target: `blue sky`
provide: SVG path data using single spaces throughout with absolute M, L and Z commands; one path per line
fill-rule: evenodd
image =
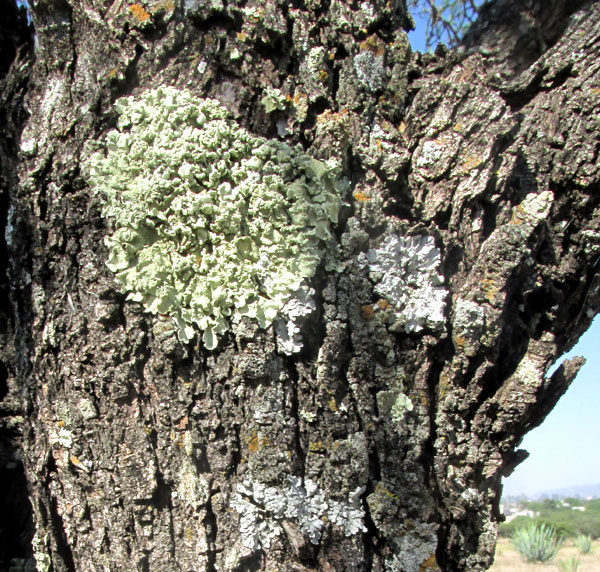
M 504 495 L 528 494 L 577 485 L 600 483 L 600 317 L 596 317 L 591 327 L 569 354 L 558 360 L 557 365 L 566 357 L 583 356 L 588 360 L 566 393 L 541 425 L 526 435 L 520 447 L 529 451 L 530 455 L 504 482 Z M 425 51 L 425 22 L 416 19 L 417 28 L 408 34 L 413 49 Z
M 566 393 L 541 425 L 526 435 L 521 447 L 530 452 L 530 457 L 517 467 L 513 475 L 504 480 L 504 495 L 531 494 L 536 492 L 584 484 L 593 484 L 600 483 L 600 458 L 599 452 L 600 431 L 600 316 L 597 316 L 589 330 L 581 337 L 577 345 L 557 363 L 559 364 L 564 358 L 579 355 L 584 356 L 587 361 Z

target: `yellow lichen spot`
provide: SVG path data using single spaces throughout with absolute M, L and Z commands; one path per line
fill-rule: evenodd
M 254 430 L 250 439 L 248 443 L 248 447 L 251 453 L 252 452 L 257 452 L 259 447 L 259 443 L 257 431 L 255 430 Z
M 391 304 L 385 299 L 381 299 L 377 301 L 377 305 L 381 310 L 385 310 L 391 307 Z
M 590 90 L 593 94 L 598 95 L 600 95 L 600 87 L 595 87 Z
M 473 73 L 473 69 L 465 68 L 467 69 L 463 69 L 457 81 L 459 82 L 463 82 L 469 80 Z
M 376 142 L 377 151 L 380 152 L 382 152 L 382 143 L 380 139 L 377 139 Z
M 354 199 L 360 202 L 363 202 L 369 200 L 369 198 L 366 194 L 361 191 L 355 191 L 353 194 Z
M 132 16 L 140 22 L 145 22 L 149 20 L 151 16 L 141 5 L 137 4 L 128 5 L 128 9 Z
M 361 306 L 361 312 L 363 319 L 367 320 L 371 320 L 374 316 L 374 309 L 372 305 L 368 304 Z
M 477 155 L 470 155 L 465 158 L 460 167 L 460 171 L 466 172 L 470 171 L 480 165 L 483 161 L 482 157 Z
M 431 570 L 439 570 L 439 567 L 436 559 L 435 554 L 432 553 L 425 561 L 424 560 L 420 566 L 419 571 L 420 572 L 425 572 Z
M 264 448 L 270 446 L 270 442 L 268 438 L 264 437 L 260 438 L 256 430 L 253 430 L 252 434 L 248 442 L 248 447 L 250 452 L 255 453 Z
M 454 336 L 454 341 L 455 345 L 458 349 L 462 349 L 466 343 L 466 339 L 462 336 L 458 334 Z
M 187 541 L 192 541 L 195 539 L 195 535 L 194 530 L 193 528 L 188 526 L 184 530 L 184 535 Z
M 385 44 L 375 35 L 371 35 L 360 43 L 360 47 L 361 51 L 369 51 L 378 56 L 383 56 L 385 52 Z M 364 30 L 365 34 L 368 31 Z
M 310 452 L 315 453 L 324 453 L 325 451 L 325 447 L 322 441 L 313 441 L 315 442 L 310 442 L 308 448 Z
M 77 467 L 82 468 L 83 466 L 81 462 L 78 458 L 78 457 L 74 455 L 70 455 L 69 459 L 72 464 Z
M 400 134 L 404 134 L 406 130 L 406 123 L 403 121 L 401 121 L 399 125 L 398 129 L 400 133 Z
M 485 277 L 481 282 L 482 289 L 484 293 L 486 298 L 490 303 L 494 303 L 494 302 L 499 291 L 499 288 L 496 283 L 493 277 Z
M 384 487 L 382 486 L 378 486 L 377 488 L 379 493 L 380 492 L 387 497 L 393 500 L 398 500 L 398 495 L 393 493 Z
M 248 37 L 248 36 L 246 33 L 242 32 L 237 32 L 236 35 L 237 39 L 242 42 L 245 42 Z
M 318 74 L 321 81 L 323 82 L 327 81 L 327 80 L 329 76 L 328 72 L 324 70 L 319 70 Z
M 509 223 L 513 225 L 521 225 L 524 221 L 526 217 L 525 208 L 520 204 L 513 209 Z
M 458 122 L 454 125 L 453 130 L 459 133 L 462 133 L 464 130 L 464 124 L 460 122 Z
M 328 402 L 327 404 L 330 410 L 335 413 L 339 410 L 338 409 L 337 403 L 334 397 L 332 397 Z

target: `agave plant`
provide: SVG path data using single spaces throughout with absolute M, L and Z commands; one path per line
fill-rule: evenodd
M 587 554 L 591 552 L 592 546 L 592 539 L 590 535 L 580 534 L 574 540 L 575 545 L 578 549 L 581 554 Z
M 560 572 L 579 572 L 579 564 L 580 564 L 578 556 L 573 556 L 564 561 L 560 560 L 557 564 L 558 568 L 559 568 Z
M 554 528 L 545 524 L 532 524 L 526 528 L 522 528 L 515 531 L 511 538 L 512 547 L 528 562 L 547 562 L 553 559 L 556 555 L 561 545 L 562 539 L 558 537 Z

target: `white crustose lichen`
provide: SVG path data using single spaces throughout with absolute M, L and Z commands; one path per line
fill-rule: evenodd
M 413 236 L 404 238 L 391 235 L 386 238 L 378 248 L 369 250 L 367 254 L 371 278 L 375 283 L 375 291 L 393 304 L 396 310 L 396 318 L 406 332 L 418 332 L 425 328 L 438 329 L 444 324 L 445 299 L 447 292 L 443 285 L 443 278 L 438 271 L 440 263 L 440 251 L 435 247 L 434 238 L 426 236 Z
M 243 545 L 253 551 L 262 548 L 269 549 L 274 538 L 282 534 L 284 520 L 289 520 L 296 523 L 303 534 L 315 545 L 319 543 L 326 520 L 343 529 L 346 536 L 351 536 L 367 530 L 363 522 L 364 513 L 361 498 L 365 488 L 359 487 L 350 494 L 347 502 L 325 499 L 325 495 L 315 482 L 307 478 L 303 481 L 298 477 L 289 475 L 287 479 L 287 485 L 276 487 L 270 487 L 249 478 L 238 484 L 237 491 L 232 500 L 231 505 L 240 515 L 240 531 Z
M 171 316 L 177 325 L 180 340 L 189 341 L 197 328 L 202 331 L 205 348 L 214 349 L 231 322 L 246 316 L 257 320 L 262 328 L 269 326 L 297 292 L 307 292 L 306 284 L 324 258 L 332 260 L 335 242 L 330 228 L 336 223 L 343 193 L 347 184 L 341 180 L 340 166 L 333 161 L 321 162 L 286 144 L 254 135 L 228 118 L 228 112 L 215 100 L 197 98 L 188 91 L 165 87 L 144 92 L 139 98 L 129 97 L 117 100 L 115 107 L 120 119 L 89 159 L 87 169 L 90 184 L 103 198 L 103 214 L 111 225 L 106 241 L 110 255 L 107 263 L 130 300 L 142 303 L 148 312 Z M 287 345 L 292 353 L 298 342 L 296 330 L 288 325 Z M 290 307 L 283 319 L 305 311 Z

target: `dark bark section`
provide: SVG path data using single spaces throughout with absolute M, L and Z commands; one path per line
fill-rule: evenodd
M 588 4 L 548 43 L 536 62 L 509 64 L 510 52 L 448 54 L 447 58 L 412 55 L 402 28 L 406 20 L 403 2 L 374 2 L 371 8 L 334 1 L 229 3 L 202 0 L 125 2 L 39 0 L 32 5 L 37 45 L 31 69 L 24 53 L 3 88 L 3 112 L 17 113 L 11 132 L 20 138 L 20 149 L 5 147 L 1 176 L 10 178 L 10 229 L 11 345 L 3 351 L 8 383 L 23 413 L 24 459 L 37 531 L 33 544 L 39 570 L 280 570 L 367 571 L 485 570 L 493 556 L 501 478 L 523 455 L 515 450 L 526 431 L 541 421 L 574 377 L 582 361 L 572 361 L 546 380 L 547 367 L 577 340 L 599 309 L 600 199 L 598 174 L 600 6 Z M 285 121 L 289 143 L 301 143 L 314 157 L 343 157 L 353 193 L 338 231 L 344 272 L 315 276 L 319 310 L 304 330 L 305 348 L 294 358 L 277 353 L 273 332 L 244 321 L 211 352 L 198 341 L 182 346 L 168 323 L 125 301 L 107 267 L 98 197 L 79 173 L 88 140 L 100 137 L 115 121 L 114 99 L 160 85 L 173 85 L 222 102 L 242 125 L 261 136 L 276 137 Z M 367 532 L 349 535 L 329 521 L 316 547 L 290 519 L 268 549 L 252 551 L 241 543 L 239 514 L 230 506 L 238 484 L 248 479 L 285 490 L 292 475 L 317 482 L 331 503 L 361 487 Z M 432 235 L 440 252 L 448 296 L 443 327 L 410 333 L 394 326 L 395 307 L 375 292 L 365 253 L 392 236 Z M 290 97 L 286 109 L 269 115 L 260 101 L 267 85 Z M 400 418 L 391 408 L 401 392 L 414 406 Z M 501 63 L 511 71 L 501 82 L 488 70 Z M 29 119 L 19 115 L 26 84 Z
M 21 396 L 21 389 L 15 375 L 14 321 L 9 300 L 10 278 L 8 246 L 4 234 L 9 214 L 10 197 L 17 189 L 17 154 L 19 134 L 26 117 L 22 105 L 23 96 L 26 90 L 29 67 L 27 61 L 29 34 L 24 10 L 18 10 L 15 3 L 4 0 L 0 4 L 0 125 L 0 226 L 3 230 L 0 239 L 0 500 L 0 570 L 8 570 L 12 562 L 15 567 L 10 569 L 18 570 L 27 563 L 32 564 L 31 538 L 34 532 L 28 486 L 22 459 L 22 445 L 24 425 L 24 411 Z M 17 62 L 9 72 L 18 53 Z

